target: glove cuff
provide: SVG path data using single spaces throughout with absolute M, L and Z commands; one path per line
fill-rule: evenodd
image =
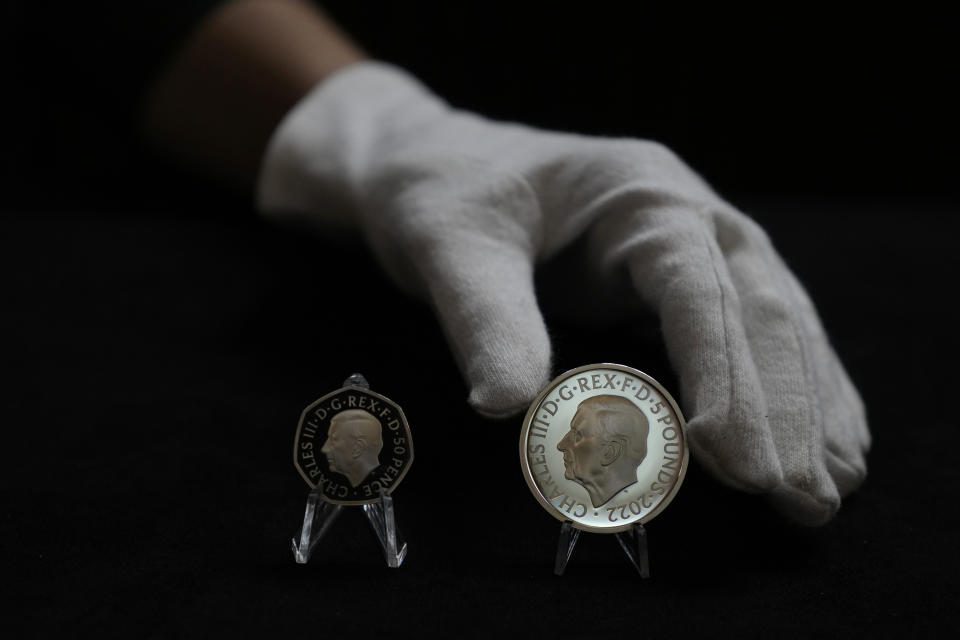
M 325 79 L 301 99 L 282 120 L 271 137 L 261 164 L 256 189 L 257 208 L 266 215 L 300 214 L 324 226 L 353 227 L 358 224 L 356 219 L 358 187 L 372 158 L 400 142 L 410 129 L 435 118 L 449 108 L 413 76 L 395 66 L 373 61 L 362 61 L 347 66 Z

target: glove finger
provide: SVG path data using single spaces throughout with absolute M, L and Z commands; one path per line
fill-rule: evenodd
M 382 167 L 377 187 L 366 191 L 371 200 L 368 239 L 389 273 L 406 289 L 429 298 L 455 359 L 470 388 L 469 403 L 480 413 L 494 418 L 507 417 L 525 409 L 548 381 L 551 368 L 551 345 L 535 295 L 533 275 L 534 235 L 540 214 L 537 202 L 526 182 L 465 158 L 422 156 Z
M 768 418 L 783 473 L 783 482 L 771 494 L 774 503 L 790 517 L 807 524 L 821 524 L 830 519 L 839 507 L 840 497 L 833 476 L 828 469 L 825 436 L 826 418 L 834 418 L 832 408 L 836 403 L 823 399 L 827 393 L 819 364 L 821 356 L 814 344 L 818 339 L 810 333 L 803 317 L 808 312 L 799 307 L 783 267 L 771 257 L 775 254 L 765 233 L 752 221 L 736 212 L 721 209 L 716 215 L 718 243 L 725 257 L 732 281 L 740 296 L 743 322 L 749 346 L 749 353 L 759 374 L 768 408 Z
M 863 402 L 830 344 L 815 309 L 804 288 L 776 255 L 780 262 L 798 306 L 803 311 L 799 314 L 805 330 L 809 336 L 815 363 L 815 372 L 822 395 L 827 463 L 828 470 L 836 483 L 841 496 L 847 495 L 859 487 L 866 475 L 865 453 L 869 450 L 871 441 Z
M 548 381 L 551 363 L 550 341 L 534 293 L 532 260 L 529 255 L 519 248 L 495 239 L 475 235 L 461 238 L 459 242 L 446 242 L 423 262 L 424 277 L 438 317 L 464 376 L 470 387 L 469 403 L 480 413 L 495 418 L 513 415 L 526 408 Z
M 828 469 L 836 484 L 841 497 L 849 495 L 861 485 L 867 474 L 865 454 L 869 448 L 869 437 L 865 445 L 859 434 L 864 431 L 867 423 L 864 414 L 850 408 L 850 404 L 834 402 L 826 405 L 824 412 L 826 423 L 826 444 Z M 832 388 L 840 390 L 847 386 L 855 396 L 856 393 L 843 368 L 838 363 L 823 373 L 829 375 L 828 382 Z M 831 355 L 836 358 L 828 344 L 824 345 Z
M 750 492 L 767 492 L 781 483 L 781 471 L 766 417 L 767 411 L 757 370 L 748 356 L 749 350 L 740 315 L 740 303 L 713 236 L 702 217 L 669 198 L 653 203 L 648 193 L 648 201 L 627 215 L 608 215 L 597 228 L 596 245 L 604 248 L 604 262 L 611 266 L 625 259 L 633 284 L 643 299 L 659 312 L 668 355 L 679 375 L 691 446 L 699 461 L 724 482 Z

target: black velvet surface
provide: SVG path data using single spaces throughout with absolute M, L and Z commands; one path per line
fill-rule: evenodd
M 825 528 L 807 529 L 784 522 L 762 499 L 722 488 L 694 462 L 675 503 L 648 526 L 653 578 L 640 581 L 609 536 L 583 536 L 565 577 L 551 575 L 559 524 L 537 506 L 520 475 L 517 452 L 520 419 L 492 422 L 476 416 L 428 308 L 397 293 L 365 256 L 363 247 L 269 226 L 251 216 L 76 218 L 54 214 L 9 217 L 3 224 L 6 446 L 2 492 L 4 586 L 8 623 L 40 637 L 62 630 L 168 637 L 231 633 L 247 637 L 279 632 L 413 635 L 444 630 L 474 637 L 495 630 L 591 637 L 629 632 L 650 636 L 777 632 L 791 636 L 846 636 L 870 627 L 882 635 L 956 629 L 958 438 L 954 410 L 957 313 L 938 303 L 959 265 L 945 211 L 825 204 L 758 203 L 771 236 L 815 297 L 835 345 L 867 402 L 874 439 L 868 480 Z M 363 371 L 377 390 L 403 404 L 414 434 L 417 460 L 395 497 L 401 526 L 411 548 L 402 569 L 387 570 L 364 520 L 356 510 L 342 517 L 306 567 L 294 564 L 288 541 L 299 525 L 307 489 L 291 464 L 291 444 L 300 410 L 354 371 Z M 559 370 L 592 361 L 619 361 L 639 367 L 675 388 L 653 320 L 624 318 L 611 330 L 591 330 L 553 319 Z
M 950 637 L 957 634 L 960 438 L 956 410 L 958 219 L 956 176 L 955 22 L 919 8 L 888 14 L 847 9 L 754 12 L 591 3 L 589 12 L 531 3 L 328 3 L 332 12 L 373 54 L 405 65 L 454 104 L 500 118 L 592 134 L 644 136 L 663 140 L 762 225 L 812 294 L 837 351 L 866 401 L 874 440 L 866 483 L 825 527 L 810 529 L 788 523 L 761 499 L 726 489 L 693 462 L 677 499 L 648 526 L 653 578 L 640 581 L 610 536 L 583 535 L 564 578 L 551 574 L 559 524 L 538 506 L 521 477 L 517 447 L 521 419 L 490 422 L 467 407 L 467 392 L 429 308 L 397 292 L 358 243 L 276 227 L 256 218 L 248 203 L 161 164 L 138 147 L 131 109 L 164 45 L 173 48 L 189 20 L 169 20 L 178 36 L 117 57 L 107 41 L 83 48 L 105 29 L 94 9 L 79 27 L 52 9 L 17 2 L 4 9 L 13 116 L 5 118 L 0 266 L 4 441 L 0 469 L 0 564 L 5 637 L 284 637 L 458 636 L 605 637 L 767 636 L 798 637 Z M 412 427 L 417 459 L 394 497 L 410 552 L 402 569 L 388 570 L 357 510 L 342 516 L 307 566 L 295 565 L 288 544 L 301 521 L 307 488 L 292 466 L 291 448 L 300 410 L 357 370 L 403 407 Z M 556 372 L 590 362 L 615 361 L 640 368 L 676 390 L 655 317 L 612 317 L 604 327 L 578 325 L 561 312 L 563 299 L 545 270 L 540 284 L 556 350 Z M 109 24 L 108 33 L 149 29 L 140 17 Z

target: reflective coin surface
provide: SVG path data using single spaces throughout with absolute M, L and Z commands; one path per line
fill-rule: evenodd
M 390 494 L 402 480 L 413 461 L 413 442 L 408 423 L 400 407 L 389 399 L 364 387 L 347 384 L 342 388 L 324 396 L 306 407 L 300 417 L 294 445 L 294 465 L 310 487 L 318 491 L 324 500 L 333 504 L 356 505 L 376 502 L 382 493 Z
M 577 368 L 560 375 L 545 388 L 531 406 L 524 420 L 520 442 L 521 466 L 528 485 L 540 504 L 557 519 L 571 522 L 576 528 L 593 532 L 615 533 L 652 519 L 670 503 L 682 483 L 689 459 L 684 418 L 670 394 L 651 377 L 633 368 L 616 364 L 595 364 Z

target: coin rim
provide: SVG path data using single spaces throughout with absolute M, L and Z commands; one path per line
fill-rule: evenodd
M 406 433 L 410 451 L 409 461 L 388 490 L 383 493 L 390 495 L 403 479 L 412 465 L 414 458 L 414 449 L 411 430 L 402 409 L 397 403 L 383 395 L 364 387 L 356 385 L 346 385 L 328 393 L 309 404 L 300 414 L 293 446 L 293 452 L 294 466 L 313 492 L 317 486 L 311 483 L 307 476 L 299 466 L 297 456 L 301 430 L 306 416 L 313 408 L 327 399 L 345 390 L 355 390 L 372 395 L 388 403 L 396 408 Z M 357 501 L 353 500 L 349 501 L 331 499 L 318 490 L 317 494 L 326 503 L 348 506 L 353 506 L 376 503 L 380 499 L 379 495 L 370 499 Z
M 624 365 L 612 363 L 598 363 L 578 367 L 569 370 L 557 376 L 545 387 L 531 404 L 525 415 L 521 432 L 519 446 L 522 469 L 525 481 L 536 499 L 547 512 L 558 520 L 565 522 L 569 521 L 574 528 L 585 531 L 601 533 L 618 533 L 629 529 L 636 524 L 643 524 L 650 521 L 668 506 L 678 492 L 686 473 L 689 460 L 689 450 L 685 418 L 673 397 L 662 385 L 649 375 L 637 369 Z M 668 495 L 649 512 L 642 517 L 627 524 L 614 527 L 599 527 L 578 522 L 566 516 L 547 500 L 534 481 L 527 456 L 527 439 L 535 412 L 545 398 L 561 382 L 583 371 L 602 368 L 613 369 L 630 374 L 654 386 L 659 393 L 667 400 L 679 420 L 684 441 L 684 452 L 676 482 Z

